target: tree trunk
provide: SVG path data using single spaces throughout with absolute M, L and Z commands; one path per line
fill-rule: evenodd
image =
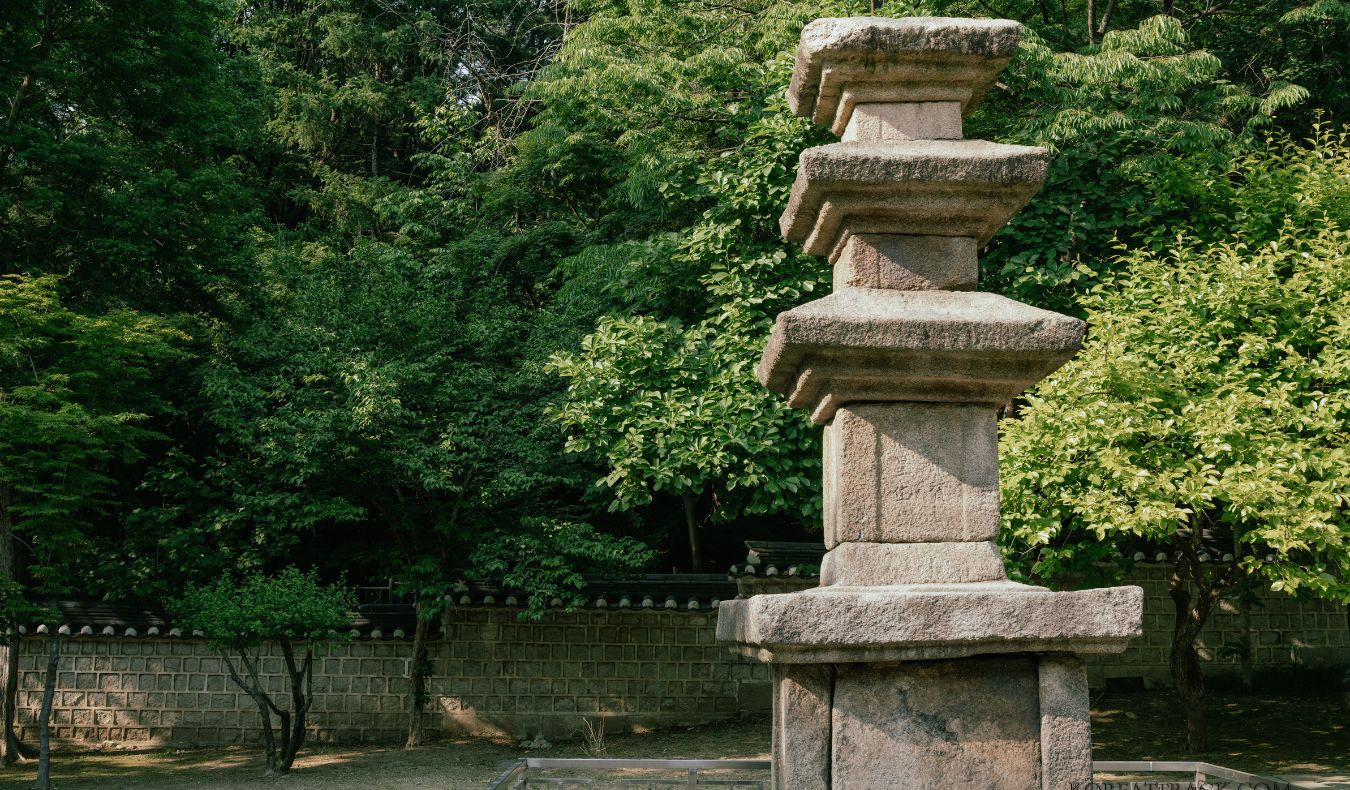
M 1206 576 L 1206 567 L 1201 560 L 1200 529 L 1193 529 L 1191 542 L 1181 545 L 1182 555 L 1174 567 L 1169 587 L 1169 593 L 1174 602 L 1175 617 L 1171 644 L 1170 671 L 1186 717 L 1188 744 L 1192 754 L 1197 755 L 1207 749 L 1207 731 L 1205 718 L 1204 681 L 1196 642 L 1213 609 L 1242 577 L 1240 566 L 1235 562 L 1219 571 L 1211 578 Z M 1212 524 L 1218 519 L 1210 518 Z
M 697 497 L 692 493 L 686 491 L 682 496 L 690 550 L 691 554 L 691 572 L 698 573 L 704 570 L 696 520 L 696 509 Z
M 1241 648 L 1240 656 L 1241 680 L 1245 694 L 1252 694 L 1254 687 L 1254 652 L 1253 637 L 1251 625 L 1252 581 L 1244 572 L 1237 586 Z M 1233 567 L 1240 567 L 1243 549 L 1239 532 L 1235 529 L 1233 533 Z
M 11 99 L 4 130 L 7 135 L 15 129 L 24 104 L 36 82 L 36 75 L 30 72 L 24 75 L 15 94 Z M 47 0 L 43 6 L 42 29 L 34 51 L 38 60 L 45 60 L 51 50 L 54 14 L 55 10 L 53 0 Z M 0 174 L 4 174 L 8 168 L 12 152 L 9 147 L 0 148 Z
M 240 649 L 239 654 L 249 678 L 248 682 L 238 672 L 228 652 L 224 650 L 217 651 L 226 666 L 232 681 L 254 701 L 258 709 L 260 718 L 260 729 L 265 752 L 265 775 L 273 775 L 283 771 L 278 771 L 279 764 L 277 743 L 272 721 L 272 714 L 276 709 L 262 686 L 254 663 L 250 660 L 247 651 Z
M 428 695 L 427 690 L 427 679 L 431 672 L 428 643 L 431 623 L 426 616 L 425 606 L 420 598 L 414 603 L 415 626 L 410 672 L 411 690 L 410 713 L 405 748 L 410 749 L 421 745 L 424 739 L 423 722 Z
M 1240 648 L 1240 661 L 1241 681 L 1245 693 L 1250 694 L 1254 691 L 1254 654 L 1251 621 L 1251 594 L 1249 585 L 1245 579 L 1240 587 L 1238 600 L 1241 641 Z
M 298 665 L 291 640 L 282 638 L 280 644 L 290 684 L 291 706 L 290 711 L 279 711 L 282 735 L 280 760 L 276 772 L 284 775 L 292 768 L 294 761 L 306 738 L 307 713 L 312 703 L 312 683 L 313 647 L 307 645 L 303 662 Z
M 59 658 L 59 635 L 54 629 L 48 637 L 48 657 L 43 685 L 43 696 L 38 720 L 39 758 L 34 790 L 50 790 L 50 720 L 53 704 Z
M 17 629 L 12 629 L 0 644 L 0 764 L 11 765 L 18 759 L 33 757 L 31 750 L 20 742 L 15 733 L 15 725 L 19 679 L 18 665 L 21 642 Z M 17 566 L 15 552 L 15 543 L 9 506 L 9 490 L 7 485 L 0 484 L 0 580 L 15 581 Z
M 1104 36 L 1108 29 L 1109 24 L 1115 5 L 1115 0 L 1108 0 L 1107 4 L 1103 12 L 1097 28 L 1097 32 L 1099 36 Z
M 1173 575 L 1169 593 L 1173 600 L 1175 615 L 1170 654 L 1170 672 L 1175 687 L 1180 697 L 1186 721 L 1188 746 L 1193 755 L 1206 749 L 1206 731 L 1203 678 L 1195 642 L 1199 632 L 1187 577 L 1178 569 Z
M 11 765 L 20 758 L 27 756 L 14 731 L 16 715 L 19 672 L 18 663 L 21 643 L 17 629 L 11 629 L 0 646 L 0 679 L 3 683 L 3 688 L 0 692 L 0 728 L 3 732 L 0 736 L 0 764 Z

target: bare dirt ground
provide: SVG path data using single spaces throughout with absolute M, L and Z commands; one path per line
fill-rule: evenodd
M 588 757 L 580 743 L 562 743 L 543 750 L 524 750 L 516 744 L 481 740 L 446 740 L 411 751 L 390 747 L 307 747 L 289 777 L 262 778 L 258 751 L 252 748 L 126 753 L 59 754 L 53 764 L 56 790 L 178 789 L 233 790 L 262 787 L 292 790 L 382 790 L 386 788 L 425 788 L 429 790 L 481 790 L 498 772 L 498 763 L 524 756 Z M 1167 691 L 1094 696 L 1095 758 L 1123 760 L 1197 759 L 1256 773 L 1294 777 L 1312 787 L 1350 788 L 1350 712 L 1337 702 L 1317 699 L 1225 696 L 1214 699 L 1211 708 L 1212 748 L 1196 756 L 1185 752 L 1181 715 Z M 767 717 L 737 722 L 635 735 L 610 735 L 606 740 L 606 756 L 640 758 L 767 759 L 770 730 Z M 33 781 L 32 764 L 0 772 L 0 790 L 27 790 Z

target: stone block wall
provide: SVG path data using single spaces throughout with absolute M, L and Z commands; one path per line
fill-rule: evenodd
M 1267 589 L 1257 590 L 1249 613 L 1256 671 L 1301 667 L 1314 668 L 1350 666 L 1350 609 L 1327 602 L 1299 600 Z M 1124 583 L 1145 588 L 1143 635 L 1121 654 L 1087 656 L 1090 683 L 1096 688 L 1105 685 L 1108 679 L 1139 679 L 1149 688 L 1170 686 L 1169 658 L 1174 609 L 1168 590 L 1172 567 L 1162 563 L 1139 563 Z M 1199 641 L 1208 677 L 1235 676 L 1241 671 L 1237 658 L 1226 653 L 1225 646 L 1238 644 L 1242 636 L 1240 614 L 1236 604 L 1224 600 L 1212 615 Z
M 444 635 L 431 647 L 434 667 L 426 725 L 429 734 L 563 738 L 579 733 L 583 718 L 605 718 L 607 732 L 701 723 L 769 710 L 770 667 L 735 656 L 714 640 L 715 612 L 668 609 L 586 609 L 574 613 L 550 612 L 539 622 L 520 622 L 514 608 L 462 607 L 449 612 Z M 199 639 L 94 635 L 63 638 L 53 719 L 57 740 L 82 746 L 133 747 L 250 742 L 256 738 L 258 714 L 251 700 L 231 683 L 220 659 Z M 324 742 L 400 742 L 404 733 L 411 641 L 362 638 L 334 646 L 318 660 L 311 720 L 312 737 Z M 1344 606 L 1298 600 L 1266 591 L 1251 612 L 1257 668 L 1350 666 L 1350 619 Z M 1098 688 L 1113 678 L 1141 679 L 1149 687 L 1169 685 L 1168 650 L 1173 614 L 1167 590 L 1168 565 L 1140 564 L 1127 582 L 1146 588 L 1144 635 L 1121 655 L 1087 657 L 1091 683 Z M 23 639 L 19 723 L 26 738 L 36 738 L 33 725 L 41 700 L 41 673 L 45 665 L 45 637 Z M 1202 639 L 1209 675 L 1237 674 L 1238 662 L 1219 653 L 1240 637 L 1237 609 L 1227 602 L 1214 616 Z M 262 664 L 272 691 L 285 691 L 279 656 L 267 656 Z
M 577 734 L 584 718 L 605 718 L 608 732 L 700 723 L 737 716 L 741 711 L 764 711 L 770 704 L 769 668 L 733 655 L 714 641 L 715 612 L 589 610 L 551 613 L 539 622 L 518 622 L 514 608 L 464 608 L 450 612 L 444 636 L 433 644 L 434 674 L 426 724 L 428 733 L 560 738 Z M 58 743 L 109 748 L 228 744 L 255 741 L 259 718 L 254 702 L 231 682 L 221 660 L 201 640 L 98 636 L 63 637 L 52 720 Z M 312 737 L 325 742 L 399 742 L 405 730 L 411 641 L 358 639 L 331 647 L 317 662 L 310 720 Z M 25 738 L 34 739 L 47 639 L 25 638 L 20 659 L 19 725 Z M 279 656 L 265 656 L 261 665 L 271 692 L 286 689 Z

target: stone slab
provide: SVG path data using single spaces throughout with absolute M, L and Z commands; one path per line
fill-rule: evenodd
M 779 227 L 785 240 L 801 242 L 809 255 L 830 256 L 854 233 L 890 233 L 910 235 L 969 236 L 983 244 L 1032 198 L 1044 181 L 1048 166 L 1048 152 L 1042 148 L 1001 144 L 979 140 L 912 140 L 880 142 L 844 142 L 807 149 L 800 154 L 798 171 Z
M 900 403 L 857 403 L 839 408 L 824 432 L 823 513 L 825 546 L 831 549 L 845 542 L 898 543 L 961 541 L 993 541 L 1000 527 L 997 410 L 985 405 L 904 402 Z M 979 581 L 987 579 L 946 579 L 950 581 Z
M 1078 319 L 1034 308 L 994 294 L 972 292 L 914 291 L 849 288 L 779 314 L 758 367 L 759 380 L 769 389 L 787 395 L 789 406 L 811 409 L 813 421 L 826 424 L 840 406 L 857 401 L 900 401 L 1003 404 L 1063 364 L 1080 348 L 1085 325 Z
M 774 715 L 772 761 L 772 786 L 777 790 L 831 790 L 831 716 L 834 679 L 834 667 L 830 665 L 775 665 L 774 670 Z
M 1007 580 L 1000 551 L 993 542 L 967 542 L 963 543 L 841 543 L 828 552 L 822 560 L 820 581 L 821 585 L 858 586 L 878 586 L 890 584 L 917 584 L 966 583 Z
M 834 693 L 832 787 L 851 790 L 950 790 L 954 788 L 979 788 L 983 790 L 1026 790 L 1041 787 L 1037 673 L 1035 658 L 1025 656 L 1000 656 L 951 661 L 919 662 L 888 666 L 852 664 L 838 666 Z
M 759 660 L 786 663 L 830 663 L 935 660 L 985 654 L 1027 652 L 1113 653 L 1123 650 L 1130 639 L 1141 634 L 1143 589 L 1135 586 L 1060 592 L 1009 582 L 986 582 L 973 584 L 931 584 L 866 587 L 829 586 L 806 591 L 721 602 L 717 627 L 717 639 L 733 643 L 740 653 Z
M 932 17 L 890 18 L 875 17 L 819 18 L 804 27 L 796 53 L 796 63 L 787 96 L 792 112 L 830 126 L 838 135 L 846 128 L 855 104 L 867 102 L 907 102 L 954 101 L 967 113 L 974 108 L 1017 49 L 1023 26 L 1010 20 L 982 20 Z
M 876 288 L 898 290 L 974 290 L 978 280 L 978 245 L 973 237 L 929 236 L 914 236 L 894 234 L 855 234 L 850 236 L 837 257 L 833 259 L 833 288 L 837 290 L 848 287 Z
M 1091 741 L 1091 726 L 1089 710 L 1089 687 L 1084 661 L 1073 654 L 1052 654 L 1040 658 L 1038 669 L 1041 726 L 1042 790 L 1079 790 L 1089 786 L 1092 778 Z

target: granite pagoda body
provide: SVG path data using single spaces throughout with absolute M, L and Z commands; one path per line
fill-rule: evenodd
M 824 427 L 824 521 L 826 552 L 819 589 L 722 602 L 717 635 L 742 653 L 774 664 L 774 787 L 778 790 L 865 790 L 869 788 L 1059 790 L 1083 786 L 1092 778 L 1087 681 L 1080 653 L 1119 652 L 1141 629 L 1142 590 L 1132 587 L 1059 592 L 1009 581 L 994 540 L 999 526 L 997 416 L 999 407 L 1067 361 L 1081 346 L 1083 322 L 977 290 L 977 249 L 1041 188 L 1049 158 L 1045 149 L 962 139 L 962 122 L 1016 51 L 1022 26 L 1007 20 L 858 18 L 816 20 L 804 29 L 788 98 L 795 113 L 829 126 L 842 141 L 805 151 L 781 226 L 784 236 L 834 263 L 834 294 L 780 314 L 758 369 L 760 380 Z

